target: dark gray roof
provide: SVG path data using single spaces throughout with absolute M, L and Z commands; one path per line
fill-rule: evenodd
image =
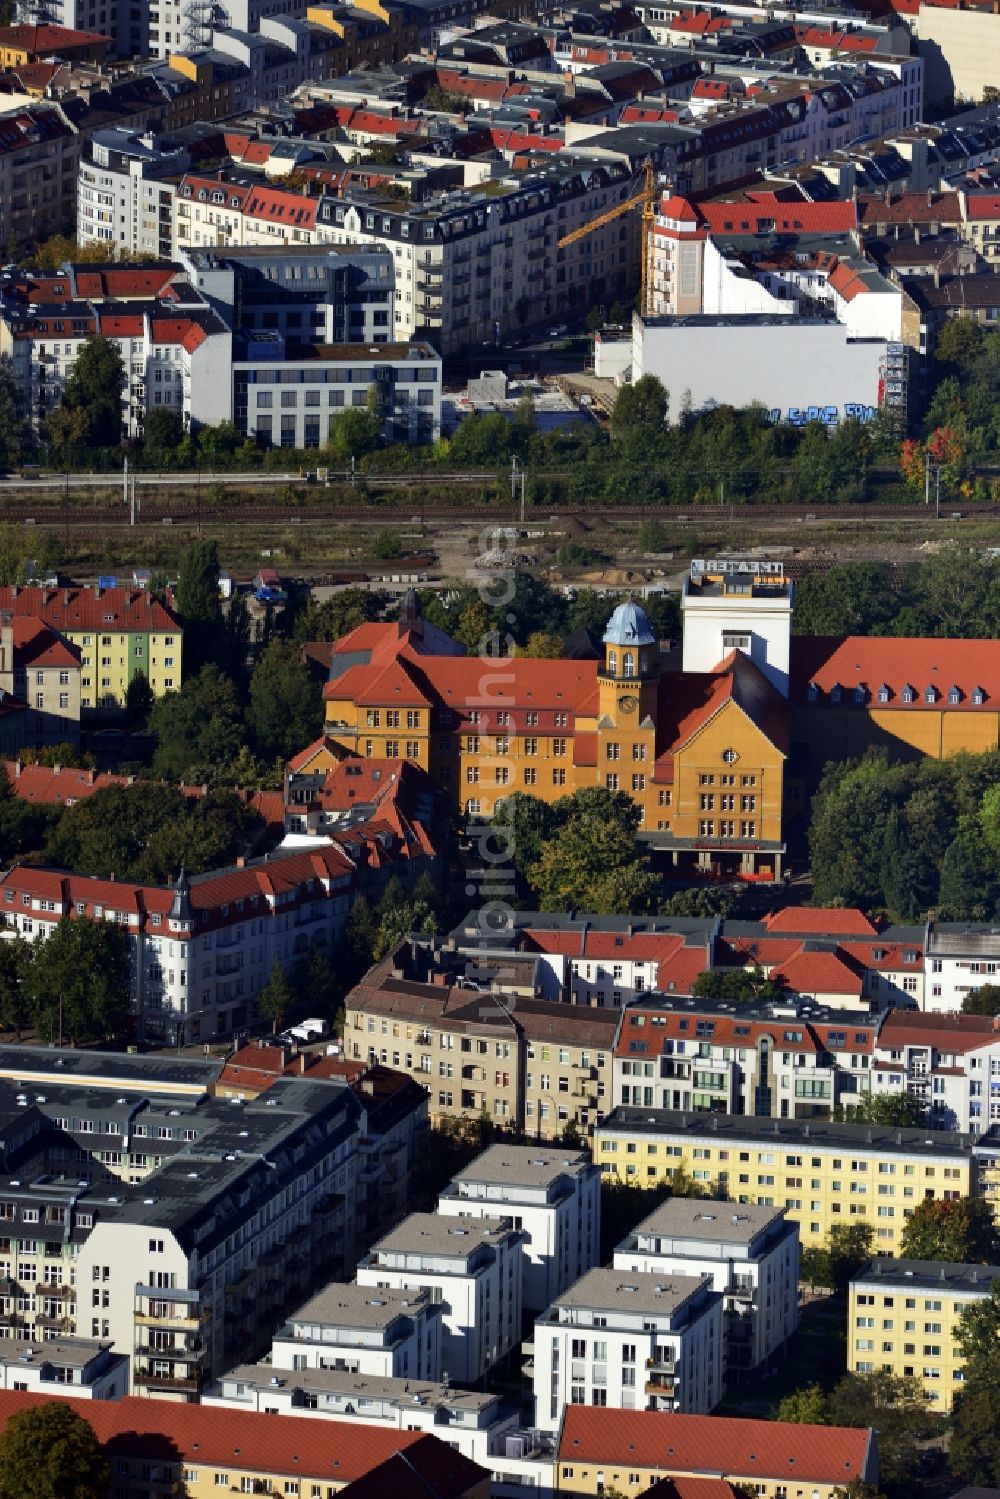
M 682 1136 L 726 1142 L 740 1139 L 759 1146 L 772 1142 L 784 1146 L 797 1145 L 849 1150 L 953 1157 L 970 1155 L 975 1137 L 951 1131 L 847 1124 L 821 1120 L 796 1120 L 618 1106 L 597 1127 L 597 1136 L 629 1131 L 672 1137 Z

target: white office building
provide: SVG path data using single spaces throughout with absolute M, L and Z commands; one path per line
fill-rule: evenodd
M 522 1232 L 522 1297 L 525 1310 L 543 1311 L 558 1295 L 600 1261 L 600 1172 L 585 1153 L 548 1147 L 499 1144 L 487 1149 L 453 1179 L 439 1199 L 438 1214 L 479 1219 L 502 1213 L 512 1215 L 514 1227 Z
M 392 1230 L 357 1264 L 358 1285 L 393 1289 L 427 1289 L 442 1306 L 443 1322 L 442 1378 L 473 1384 L 518 1344 L 521 1332 L 522 1292 L 522 1233 L 515 1229 L 511 1217 L 489 1217 L 473 1221 L 426 1213 L 414 1213 Z
M 655 1410 L 702 1414 L 712 1411 L 723 1393 L 723 1299 L 705 1275 L 671 1275 L 600 1268 L 592 1270 L 554 1302 L 535 1323 L 534 1342 L 535 1424 L 541 1430 L 557 1431 L 566 1404 L 604 1406 L 625 1410 Z
M 613 1264 L 616 1271 L 638 1271 L 660 1275 L 708 1276 L 715 1291 L 723 1295 L 727 1379 L 738 1378 L 771 1362 L 798 1325 L 799 1226 L 785 1217 L 785 1209 L 679 1197 L 666 1201 L 636 1228 L 615 1250 Z

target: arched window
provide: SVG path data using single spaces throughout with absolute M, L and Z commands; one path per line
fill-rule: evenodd
M 617 652 L 614 650 L 608 650 L 608 669 L 611 674 L 617 674 Z
M 632 678 L 635 674 L 635 658 L 633 652 L 625 652 L 623 655 L 623 676 Z

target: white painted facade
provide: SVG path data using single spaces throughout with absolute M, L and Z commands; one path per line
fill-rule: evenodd
M 706 1414 L 720 1401 L 723 1391 L 723 1343 L 722 1300 L 707 1277 L 599 1269 L 589 1272 L 534 1322 L 534 1363 L 535 1425 L 543 1431 L 557 1431 L 566 1404 L 599 1405 L 621 1410 L 658 1410 Z
M 441 1215 L 473 1219 L 508 1213 L 522 1236 L 522 1299 L 525 1310 L 543 1311 L 559 1294 L 600 1261 L 600 1170 L 579 1152 L 539 1146 L 496 1145 L 489 1148 L 451 1182 L 440 1197 L 437 1210 Z
M 785 1210 L 711 1200 L 673 1198 L 642 1222 L 614 1252 L 614 1269 L 658 1274 L 707 1276 L 724 1299 L 727 1379 L 745 1375 L 772 1361 L 798 1326 L 799 1226 L 785 1217 Z
M 442 1366 L 442 1308 L 424 1291 L 391 1292 L 370 1287 L 332 1284 L 296 1312 L 274 1336 L 270 1363 L 281 1370 L 330 1370 L 345 1374 L 387 1378 L 439 1380 Z
M 933 921 L 928 924 L 925 957 L 924 1009 L 929 1012 L 961 1012 L 966 996 L 987 984 L 997 984 L 1000 980 L 1000 929 L 979 924 L 939 923 Z
M 473 1384 L 518 1343 L 521 1335 L 522 1289 L 522 1237 L 509 1216 L 459 1221 L 443 1215 L 413 1213 L 389 1233 L 357 1264 L 357 1284 L 393 1288 L 426 1288 L 443 1307 L 442 1377 Z
M 684 672 L 710 672 L 734 649 L 741 650 L 784 696 L 788 696 L 791 629 L 794 604 L 794 583 L 780 578 L 771 586 L 765 586 L 765 579 L 739 590 L 725 582 L 717 585 L 699 582 L 690 576 L 686 579 L 681 601 L 682 619 L 682 668 Z

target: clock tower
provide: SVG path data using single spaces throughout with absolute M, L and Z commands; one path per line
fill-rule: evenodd
M 613 742 L 622 746 L 618 753 L 632 757 L 631 741 L 647 744 L 646 758 L 652 760 L 656 726 L 658 686 L 660 673 L 659 644 L 645 612 L 639 605 L 630 602 L 619 605 L 615 610 L 604 633 L 604 660 L 598 674 L 599 696 L 599 739 L 614 736 Z

